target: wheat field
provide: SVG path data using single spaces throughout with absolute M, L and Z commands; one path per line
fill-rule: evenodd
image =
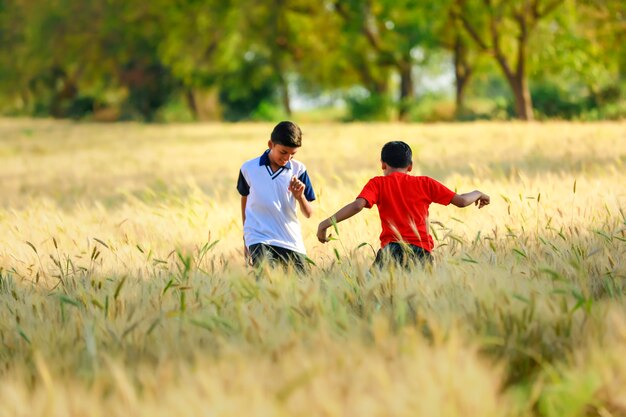
M 301 219 L 309 258 L 315 263 L 309 275 L 300 278 L 289 271 L 266 269 L 258 281 L 243 262 L 240 202 L 235 186 L 240 164 L 264 151 L 273 124 L 189 124 L 173 125 L 97 124 L 25 119 L 0 119 L 0 416 L 626 416 L 626 123 L 485 123 L 416 125 L 394 124 L 303 124 L 303 146 L 295 157 L 306 164 L 318 197 L 312 219 Z M 380 232 L 376 208 L 339 224 L 338 239 L 324 246 L 314 238 L 318 222 L 352 200 L 371 176 L 380 175 L 379 148 L 389 140 L 405 140 L 414 150 L 414 173 L 433 177 L 461 193 L 477 189 L 491 195 L 491 205 L 483 209 L 431 206 L 432 231 L 436 244 L 433 267 L 408 273 L 400 270 L 370 271 Z

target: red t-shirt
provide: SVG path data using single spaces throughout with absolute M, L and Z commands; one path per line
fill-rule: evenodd
M 357 198 L 365 198 L 367 209 L 377 204 L 382 226 L 382 232 L 380 236 L 381 247 L 385 247 L 388 243 L 401 241 L 421 247 L 429 251 L 433 249 L 434 245 L 432 237 L 428 232 L 428 207 L 433 202 L 448 206 L 456 193 L 439 182 L 427 176 L 414 176 L 397 172 L 384 176 L 378 176 L 369 180 Z

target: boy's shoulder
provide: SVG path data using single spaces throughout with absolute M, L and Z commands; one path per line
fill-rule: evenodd
M 257 156 L 255 157 L 247 160 L 242 163 L 242 168 L 247 167 L 254 166 L 258 166 L 260 161 L 260 158 L 263 156 Z
M 381 181 L 384 180 L 391 180 L 395 177 L 410 181 L 425 181 L 432 180 L 432 178 L 428 176 L 420 175 L 415 175 L 407 173 L 395 173 L 388 175 L 378 175 L 370 178 L 373 180 Z
M 394 184 L 398 186 L 402 186 L 402 184 L 414 186 L 419 186 L 436 181 L 432 178 L 428 176 L 422 175 L 418 175 L 403 174 L 399 175 L 381 175 L 370 178 L 369 183 L 376 183 L 380 184 L 385 183 Z
M 291 159 L 290 162 L 294 171 L 306 171 L 306 165 L 302 162 L 298 160 L 294 159 Z

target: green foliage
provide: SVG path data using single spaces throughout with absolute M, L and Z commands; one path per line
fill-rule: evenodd
M 135 118 L 149 122 L 154 120 L 158 111 L 170 98 L 177 86 L 176 82 L 169 73 L 169 70 L 158 63 L 149 64 L 131 61 L 125 65 L 123 69 L 124 73 L 122 80 L 128 91 L 127 97 L 123 106 L 123 118 Z
M 614 103 L 610 104 L 599 107 L 589 109 L 582 113 L 579 117 L 580 120 L 588 121 L 607 120 L 626 120 L 626 102 L 621 101 Z
M 442 94 L 431 93 L 419 97 L 414 105 L 410 107 L 409 116 L 409 120 L 416 122 L 427 122 L 447 120 L 452 120 L 454 117 L 454 103 Z
M 601 384 L 600 378 L 594 373 L 590 372 L 567 380 L 559 380 L 543 392 L 539 402 L 539 409 L 542 416 L 551 417 L 577 416 L 588 415 L 587 411 L 597 402 L 594 397 Z
M 242 63 L 240 70 L 224 76 L 219 98 L 223 108 L 224 119 L 228 121 L 236 121 L 250 119 L 255 115 L 261 119 L 276 114 L 274 103 L 277 97 L 276 90 L 277 81 L 274 77 L 268 66 L 263 66 L 263 60 L 252 60 Z
M 151 2 L 150 11 L 167 30 L 163 32 L 163 39 L 158 45 L 158 56 L 171 70 L 174 76 L 187 87 L 209 87 L 216 84 L 222 74 L 232 72 L 237 69 L 242 60 L 241 40 L 240 31 L 242 23 L 238 1 L 210 1 L 200 2 L 193 0 L 175 2 L 162 0 Z
M 273 102 L 264 100 L 256 107 L 252 114 L 250 118 L 253 120 L 258 121 L 274 122 L 277 120 L 285 119 L 286 117 L 284 110 Z
M 179 94 L 172 97 L 164 106 L 160 108 L 156 119 L 165 122 L 190 122 L 194 120 L 194 116 L 181 94 Z
M 594 94 L 584 94 L 578 89 L 574 89 L 570 86 L 561 86 L 555 83 L 543 82 L 533 83 L 531 88 L 532 98 L 538 117 L 547 119 L 552 118 L 592 120 L 613 119 L 618 119 L 626 117 L 626 107 L 621 99 L 622 94 L 619 88 L 611 86 Z
M 215 91 L 212 117 L 229 120 L 268 119 L 290 114 L 295 80 L 303 94 L 317 95 L 341 91 L 348 104 L 348 120 L 425 120 L 449 118 L 448 102 L 427 104 L 416 101 L 430 91 L 427 85 L 441 73 L 452 74 L 454 61 L 465 64 L 467 89 L 474 98 L 498 100 L 518 96 L 510 76 L 514 72 L 529 82 L 540 118 L 619 118 L 623 113 L 618 99 L 608 99 L 605 93 L 619 91 L 619 82 L 626 77 L 626 54 L 622 46 L 624 5 L 620 0 L 594 1 L 582 0 L 538 1 L 532 14 L 522 1 L 447 0 L 438 2 L 421 2 L 413 0 L 339 0 L 324 2 L 309 0 L 287 0 L 270 5 L 250 0 L 184 0 L 176 2 L 156 0 L 147 4 L 137 1 L 82 2 L 77 0 L 33 1 L 26 2 L 0 1 L 0 112 L 72 118 L 98 117 L 98 112 L 108 111 L 115 118 L 151 121 L 161 118 L 161 109 L 188 92 Z M 519 18 L 527 19 L 529 34 L 524 65 L 517 66 L 520 32 Z M 419 78 L 433 58 L 444 52 L 450 57 L 432 78 Z M 494 98 L 490 91 L 480 88 L 481 78 L 498 79 L 509 91 Z M 186 100 L 188 112 L 198 119 L 204 113 L 193 100 Z M 457 117 L 491 117 L 492 113 L 469 109 Z M 494 53 L 496 35 L 501 54 Z M 368 93 L 354 95 L 355 87 Z M 501 117 L 501 109 L 492 114 Z M 475 28 L 473 35 L 466 26 Z
M 351 121 L 355 120 L 366 121 L 389 121 L 391 118 L 393 106 L 390 98 L 385 95 L 379 95 L 360 92 L 355 92 L 347 97 L 346 102 L 348 111 L 347 120 Z
M 537 114 L 540 118 L 559 118 L 570 119 L 575 118 L 583 112 L 586 106 L 586 102 L 584 100 L 568 97 L 568 93 L 559 88 L 557 85 L 548 83 L 534 83 L 531 88 L 531 93 L 534 107 Z

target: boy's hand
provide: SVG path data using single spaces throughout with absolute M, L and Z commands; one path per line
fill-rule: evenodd
M 477 205 L 479 209 L 485 206 L 490 204 L 490 197 L 487 195 L 483 193 L 481 193 L 481 196 L 476 200 L 475 205 Z
M 294 196 L 298 200 L 302 198 L 304 190 L 305 190 L 305 184 L 294 176 L 293 176 L 291 180 L 288 188 Z
M 318 240 L 322 243 L 326 243 L 330 241 L 329 237 L 327 237 L 327 230 L 328 228 L 323 226 L 324 222 L 321 222 L 318 227 L 317 236 Z

